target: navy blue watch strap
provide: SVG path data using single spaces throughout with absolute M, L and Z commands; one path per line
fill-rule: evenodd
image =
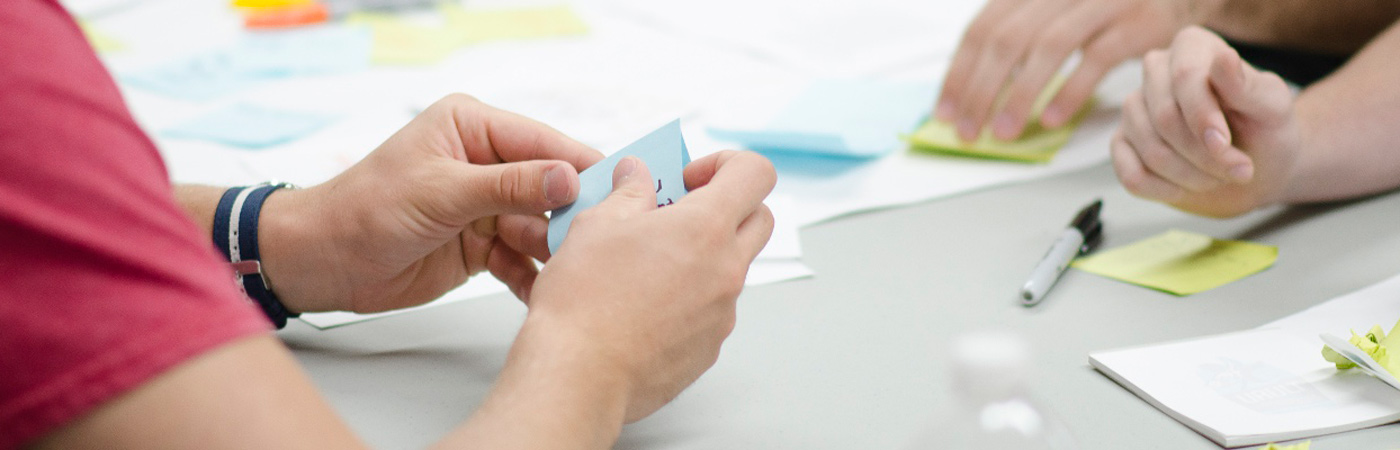
M 288 318 L 299 316 L 289 312 L 272 291 L 262 273 L 257 235 L 260 212 L 263 203 L 273 191 L 289 185 L 285 184 L 266 184 L 255 186 L 230 189 L 223 194 L 215 212 L 213 237 L 216 245 L 234 267 L 240 286 L 248 297 L 256 302 L 272 323 L 279 329 L 285 326 Z

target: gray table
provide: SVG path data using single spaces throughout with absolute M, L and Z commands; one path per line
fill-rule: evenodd
M 1197 218 L 1125 194 L 1106 165 L 1062 176 L 833 221 L 803 230 L 804 261 L 817 272 L 816 278 L 748 289 L 740 299 L 738 325 L 716 366 L 671 404 L 643 422 L 625 427 L 618 449 L 888 449 L 901 447 L 916 435 L 940 426 L 932 419 L 949 397 L 942 361 L 948 341 L 963 331 L 998 327 L 1016 330 L 1034 339 L 1037 395 L 1067 423 L 1086 449 L 1210 449 L 1216 445 L 1165 415 L 1087 366 L 1088 352 L 1251 328 L 1400 273 L 1400 195 L 1387 195 L 1341 204 L 1267 211 L 1228 221 Z M 370 444 L 382 448 L 422 448 L 468 416 L 489 389 L 526 310 L 512 298 L 502 295 L 322 332 L 297 323 L 281 333 L 333 405 Z M 1097 195 L 1105 198 L 1106 246 L 1126 244 L 1172 227 L 1280 246 L 1279 262 L 1268 271 L 1206 293 L 1180 298 L 1073 270 L 1040 307 L 1027 310 L 1016 303 L 1015 292 L 1028 272 L 1076 209 Z M 1388 426 L 1315 439 L 1313 449 L 1378 449 L 1400 447 L 1400 426 Z

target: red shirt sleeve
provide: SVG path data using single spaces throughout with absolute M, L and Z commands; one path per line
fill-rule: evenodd
M 0 450 L 18 447 L 50 432 L 182 362 L 241 337 L 268 332 L 268 321 L 235 289 L 230 268 L 218 256 L 210 240 L 176 205 L 166 171 L 153 144 L 135 124 L 109 74 L 105 71 L 70 16 L 53 0 L 10 0 L 0 10 Z

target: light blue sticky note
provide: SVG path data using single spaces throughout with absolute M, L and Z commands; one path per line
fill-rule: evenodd
M 690 157 L 681 133 L 680 121 L 676 120 L 654 131 L 580 173 L 580 192 L 575 203 L 555 210 L 551 213 L 548 232 L 548 243 L 551 253 L 555 253 L 564 240 L 573 219 L 578 213 L 602 202 L 612 191 L 612 177 L 615 166 L 624 157 L 635 156 L 641 159 L 646 165 L 654 179 L 658 206 L 662 207 L 672 204 L 686 194 L 683 173 L 684 167 L 690 163 Z
M 176 138 L 197 139 L 252 149 L 263 148 L 291 141 L 312 133 L 332 123 L 335 117 L 325 115 L 272 109 L 243 104 L 236 104 L 196 118 L 160 132 L 164 136 Z
M 275 78 L 353 72 L 368 68 L 372 40 L 368 30 L 348 27 L 329 27 L 298 30 L 264 32 L 247 36 L 235 45 L 176 60 L 140 71 L 124 74 L 120 78 L 127 84 L 171 97 L 194 101 L 208 101 Z
M 800 154 L 841 158 L 867 159 L 884 155 L 904 146 L 899 135 L 909 132 L 919 125 L 932 107 L 936 86 L 930 83 L 888 82 L 865 80 L 822 80 L 814 83 L 763 128 L 751 130 L 711 128 L 707 130 L 714 138 L 740 143 L 758 152 Z

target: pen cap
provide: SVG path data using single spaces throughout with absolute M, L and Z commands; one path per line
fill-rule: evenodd
M 1029 349 L 1024 339 L 1013 333 L 1002 331 L 982 331 L 965 334 L 955 339 L 951 351 L 952 384 L 958 396 L 969 402 L 976 403 L 1015 396 L 1024 390 L 1029 377 Z

